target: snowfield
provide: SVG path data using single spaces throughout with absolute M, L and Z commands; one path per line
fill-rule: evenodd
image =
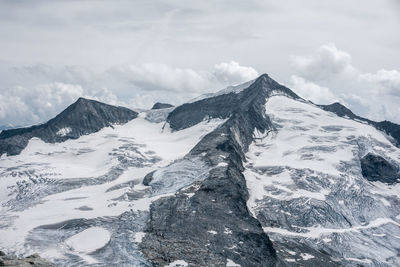
M 400 149 L 394 146 L 383 133 L 366 124 L 339 117 L 332 113 L 324 111 L 310 103 L 294 100 L 284 96 L 273 96 L 268 99 L 265 108 L 276 130 L 263 137 L 257 130 L 254 134 L 256 138 L 250 147 L 247 156 L 245 175 L 250 196 L 247 204 L 254 217 L 259 219 L 265 231 L 273 241 L 285 243 L 291 241 L 306 244 L 316 250 L 321 249 L 332 252 L 334 256 L 347 258 L 349 267 L 361 262 L 367 266 L 389 266 L 400 265 L 398 254 L 400 244 L 394 236 L 400 235 L 400 221 L 397 217 L 400 209 L 400 196 L 399 185 L 388 185 L 378 182 L 369 182 L 361 175 L 360 158 L 370 152 L 377 154 L 393 162 L 400 163 Z M 313 255 L 302 257 L 295 257 L 286 251 L 277 251 L 290 262 L 300 262 L 311 259 Z
M 292 94 L 264 74 L 250 89 L 264 98 L 255 98 L 253 93 L 243 94 L 248 99 L 263 100 L 266 96 L 265 115 L 262 100 L 236 110 L 237 99 L 231 114 L 218 116 L 213 113 L 222 103 L 211 100 L 207 105 L 212 114 L 206 114 L 203 121 L 189 128 L 177 131 L 171 130 L 166 120 L 171 109 L 141 111 L 138 117 L 123 125 L 115 125 L 76 139 L 52 144 L 34 137 L 19 155 L 0 157 L 0 250 L 25 256 L 35 253 L 52 260 L 58 266 L 142 266 L 188 266 L 217 260 L 217 266 L 247 266 L 267 262 L 293 266 L 377 266 L 400 266 L 400 183 L 389 184 L 368 181 L 362 174 L 361 161 L 369 153 L 378 155 L 394 166 L 400 166 L 400 151 L 384 133 L 365 123 L 340 117 Z M 177 116 L 197 123 L 204 114 L 191 112 L 194 106 L 190 106 Z M 242 92 L 250 83 L 230 87 L 209 96 Z M 64 126 L 57 134 L 65 137 L 72 130 Z M 264 133 L 252 130 L 255 125 L 261 129 L 272 129 Z M 225 117 L 236 113 L 228 119 L 208 119 L 212 116 Z M 239 146 L 247 151 L 245 160 Z M 393 168 L 392 172 L 395 179 L 397 169 Z M 207 109 L 196 105 L 199 111 Z M 253 142 L 247 146 L 253 135 Z
M 78 139 L 52 144 L 46 143 L 36 138 L 32 139 L 20 155 L 7 157 L 3 155 L 0 160 L 0 200 L 2 204 L 0 208 L 0 249 L 12 252 L 18 251 L 25 255 L 37 252 L 51 258 L 61 266 L 75 261 L 77 265 L 95 264 L 103 256 L 95 253 L 99 249 L 104 250 L 111 246 L 115 250 L 119 245 L 124 247 L 120 253 L 132 253 L 127 259 L 138 263 L 145 262 L 137 247 L 144 235 L 142 232 L 150 204 L 161 197 L 170 195 L 187 184 L 176 184 L 176 181 L 163 178 L 164 175 L 174 176 L 173 170 L 167 166 L 172 164 L 185 166 L 190 161 L 199 168 L 207 166 L 203 163 L 194 159 L 181 160 L 206 134 L 213 130 L 225 120 L 218 119 L 205 121 L 185 130 L 173 132 L 165 122 L 152 122 L 147 119 L 145 111 L 135 119 L 124 125 L 116 125 Z M 142 184 L 143 178 L 149 173 L 160 168 L 155 175 L 155 180 L 159 179 L 169 183 L 171 187 L 160 185 L 165 189 L 155 190 Z M 131 228 L 132 235 L 119 236 L 118 227 L 125 227 L 126 222 L 120 220 L 127 216 L 135 219 Z M 194 173 L 188 180 L 199 178 Z
M 90 253 L 95 251 L 105 246 L 109 242 L 110 238 L 110 233 L 106 229 L 99 227 L 91 227 L 67 239 L 65 242 L 72 250 L 82 253 Z

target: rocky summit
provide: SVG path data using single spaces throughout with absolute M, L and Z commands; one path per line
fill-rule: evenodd
M 400 234 L 400 171 L 399 125 L 387 121 L 377 122 L 358 116 L 341 104 L 318 105 L 308 101 L 265 74 L 253 81 L 199 97 L 178 107 L 158 103 L 150 110 L 138 112 L 82 98 L 47 123 L 27 128 L 4 130 L 0 135 L 0 199 L 0 249 L 26 262 L 26 256 L 36 253 L 56 266 L 367 266 L 400 266 Z
M 20 128 L 16 129 L 4 130 L 0 133 L 0 155 L 4 153 L 8 155 L 15 155 L 20 153 L 27 145 L 31 138 L 36 137 L 46 142 L 52 143 L 65 141 L 69 139 L 76 139 L 83 135 L 96 132 L 105 127 L 111 126 L 115 124 L 125 123 L 137 116 L 137 113 L 124 107 L 117 107 L 109 105 L 93 100 L 86 99 L 81 97 L 74 103 L 68 107 L 56 117 L 43 124 L 38 125 L 26 128 Z

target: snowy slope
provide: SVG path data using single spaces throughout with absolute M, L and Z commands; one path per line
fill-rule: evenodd
M 400 246 L 400 184 L 388 185 L 378 182 L 369 182 L 361 174 L 360 159 L 370 152 L 379 155 L 392 162 L 400 165 L 400 149 L 394 146 L 383 133 L 366 124 L 339 117 L 332 113 L 324 111 L 315 105 L 281 96 L 272 96 L 267 101 L 265 108 L 276 130 L 264 136 L 255 131 L 256 138 L 246 155 L 247 159 L 245 174 L 247 186 L 250 194 L 247 204 L 253 215 L 262 223 L 264 230 L 270 237 L 278 250 L 278 254 L 289 263 L 312 265 L 317 263 L 312 261 L 319 255 L 312 255 L 316 251 L 323 250 L 347 266 L 356 266 L 360 263 L 364 266 L 400 266 L 399 250 Z M 303 247 L 310 250 L 305 253 Z
M 19 156 L 2 156 L 0 163 L 0 197 L 2 205 L 0 211 L 1 222 L 0 231 L 0 249 L 12 252 L 17 251 L 22 254 L 37 252 L 61 265 L 71 266 L 71 263 L 78 265 L 109 261 L 103 253 L 99 257 L 93 256 L 94 251 L 101 249 L 108 241 L 114 249 L 110 254 L 115 252 L 116 247 L 123 246 L 122 252 L 132 254 L 124 260 L 130 262 L 146 262 L 140 254 L 134 237 L 137 229 L 139 234 L 144 225 L 145 215 L 152 201 L 175 191 L 186 184 L 182 181 L 177 185 L 171 182 L 160 191 L 143 185 L 142 181 L 146 174 L 158 169 L 158 176 L 163 177 L 163 172 L 174 174 L 169 165 L 196 165 L 199 169 L 207 166 L 196 159 L 182 159 L 200 139 L 224 121 L 220 119 L 205 121 L 185 130 L 172 132 L 164 121 L 156 123 L 149 119 L 147 113 L 143 112 L 135 119 L 124 125 L 116 125 L 77 139 L 53 144 L 45 143 L 39 139 L 33 138 Z M 127 233 L 120 233 L 118 228 L 127 227 L 120 219 L 125 216 L 138 218 Z M 90 243 L 80 242 L 82 238 L 94 232 L 98 235 L 98 242 Z M 124 234 L 128 240 L 122 242 L 117 236 Z
M 190 103 L 198 101 L 204 99 L 231 93 L 235 93 L 235 94 L 239 93 L 250 86 L 256 80 L 250 80 L 250 81 L 240 84 L 236 85 L 232 85 L 222 89 L 214 93 L 212 93 L 204 94 L 189 101 L 188 103 Z
M 178 107 L 136 112 L 135 118 L 123 125 L 114 125 L 80 135 L 73 139 L 53 143 L 31 138 L 21 153 L 14 156 L 0 156 L 0 250 L 25 256 L 35 252 L 61 266 L 319 266 L 400 266 L 400 182 L 399 177 L 400 149 L 394 145 L 395 140 L 383 133 L 397 133 L 400 125 L 390 124 L 391 131 L 382 130 L 372 121 L 342 114 L 343 106 L 319 106 L 309 103 L 265 74 L 253 81 L 204 96 Z M 56 135 L 69 135 L 67 125 L 57 129 Z M 87 108 L 81 100 L 83 111 Z

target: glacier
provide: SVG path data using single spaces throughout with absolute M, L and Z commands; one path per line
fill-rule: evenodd
M 400 229 L 399 217 L 400 205 L 400 184 L 390 185 L 379 182 L 370 182 L 361 175 L 360 159 L 369 152 L 378 155 L 400 164 L 400 149 L 393 145 L 384 134 L 368 124 L 340 117 L 330 112 L 323 111 L 318 107 L 310 103 L 281 96 L 273 96 L 268 99 L 265 109 L 276 130 L 265 137 L 256 139 L 251 145 L 247 154 L 245 176 L 250 195 L 247 204 L 252 213 L 262 223 L 263 228 L 275 244 L 281 244 L 282 249 L 277 252 L 286 260 L 307 265 L 318 265 L 318 258 L 308 251 L 312 257 L 302 258 L 302 251 L 296 248 L 296 244 L 305 245 L 316 251 L 323 249 L 345 266 L 357 266 L 361 263 L 365 266 L 395 266 L 400 265 L 398 254 L 400 247 L 399 237 Z M 293 247 L 289 252 L 286 247 L 288 242 Z
M 0 137 L 0 250 L 22 257 L 36 253 L 59 266 L 214 266 L 400 266 L 400 186 L 399 179 L 400 153 L 398 133 L 400 126 L 389 122 L 374 122 L 357 116 L 339 103 L 323 106 L 309 102 L 264 74 L 255 80 L 200 97 L 178 107 L 162 104 L 157 109 L 132 111 L 81 98 L 54 119 L 40 126 L 4 131 Z M 18 146 L 17 140 L 23 140 L 23 146 Z

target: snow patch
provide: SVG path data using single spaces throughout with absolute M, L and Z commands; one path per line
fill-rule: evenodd
M 224 234 L 232 234 L 232 230 L 228 229 L 230 228 L 225 227 L 224 232 Z
M 0 209 L 0 216 L 10 218 L 10 224 L 0 230 L 0 246 L 11 248 L 16 251 L 24 251 L 24 245 L 26 237 L 31 230 L 39 226 L 53 224 L 74 219 L 92 219 L 104 216 L 117 216 L 127 211 L 148 211 L 151 203 L 159 198 L 167 196 L 186 184 L 179 185 L 179 179 L 172 180 L 167 192 L 149 192 L 149 187 L 142 186 L 141 181 L 146 174 L 157 169 L 163 168 L 162 173 L 168 172 L 168 168 L 164 168 L 176 160 L 182 158 L 206 135 L 227 120 L 217 119 L 202 122 L 192 127 L 178 131 L 171 131 L 161 123 L 151 123 L 142 116 L 122 125 L 115 125 L 114 128 L 107 127 L 95 133 L 83 136 L 78 139 L 52 144 L 44 142 L 37 138 L 32 138 L 27 146 L 18 156 L 3 156 L 0 161 L 0 203 L 8 203 L 17 194 L 10 194 L 11 188 L 18 188 L 20 184 L 24 186 L 23 191 L 31 187 L 36 190 L 35 186 L 47 186 L 47 180 L 62 179 L 66 181 L 71 178 L 80 178 L 84 181 L 89 178 L 93 178 L 91 182 L 80 185 L 63 192 L 56 192 L 43 197 L 37 205 L 25 209 L 21 208 L 10 211 L 6 209 Z M 174 167 L 181 167 L 186 170 L 192 170 L 192 164 L 201 167 L 198 161 L 190 163 L 188 159 L 177 163 Z M 134 188 L 135 193 L 144 195 L 138 199 L 129 199 L 126 194 L 132 191 L 131 184 L 135 184 Z M 200 179 L 199 174 L 207 170 L 198 169 L 199 173 L 188 176 L 188 184 L 194 179 Z M 80 179 L 71 179 L 71 183 L 79 183 Z M 78 209 L 86 206 L 92 209 Z M 36 183 L 36 179 L 40 179 L 40 183 Z
M 315 227 L 302 227 L 300 228 L 309 231 L 307 232 L 292 232 L 282 228 L 266 227 L 262 227 L 266 233 L 274 233 L 287 236 L 297 236 L 307 238 L 311 238 L 316 239 L 322 237 L 320 236 L 329 235 L 335 233 L 357 232 L 364 229 L 376 228 L 386 224 L 393 224 L 400 227 L 400 224 L 389 218 L 378 218 L 365 225 L 359 226 L 355 226 L 347 228 L 324 228 L 319 226 Z
M 372 262 L 371 260 L 367 259 L 350 258 L 349 258 L 344 258 L 347 260 L 356 262 L 363 263 L 371 264 Z
M 226 267 L 239 267 L 242 265 L 237 264 L 233 261 L 231 259 L 227 259 L 227 262 Z
M 188 263 L 183 260 L 175 260 L 177 261 L 172 262 L 168 265 L 164 265 L 167 267 L 184 267 L 188 266 Z
M 313 258 L 316 258 L 312 255 L 307 253 L 301 253 L 300 255 L 303 259 L 304 260 L 309 260 Z
M 109 231 L 103 228 L 99 227 L 91 227 L 67 239 L 65 242 L 69 248 L 76 252 L 85 253 L 90 253 L 95 251 L 105 246 L 110 240 L 111 235 Z
M 141 232 L 136 232 L 135 235 L 135 242 L 137 243 L 141 243 L 142 241 L 142 240 L 146 234 L 147 233 Z
M 381 200 L 384 205 L 390 207 L 391 205 L 389 201 L 384 198 L 379 199 Z
M 71 132 L 73 130 L 69 127 L 65 127 L 67 128 L 62 128 L 57 131 L 56 134 L 60 136 L 65 136 Z
M 255 80 L 251 80 L 242 84 L 237 85 L 229 86 L 216 92 L 217 93 L 212 93 L 204 94 L 189 101 L 188 103 L 192 103 L 198 101 L 208 98 L 231 93 L 235 93 L 235 94 L 239 93 L 250 86 L 250 85 L 254 83 Z

